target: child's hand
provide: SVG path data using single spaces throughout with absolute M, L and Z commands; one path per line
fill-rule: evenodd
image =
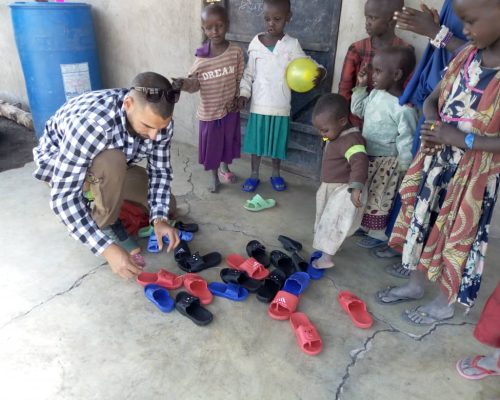
M 363 205 L 361 199 L 361 190 L 357 189 L 352 189 L 351 194 L 351 201 L 356 208 L 361 208 Z
M 424 143 L 432 143 L 442 145 L 450 145 L 459 147 L 464 148 L 465 146 L 464 138 L 466 134 L 451 125 L 438 121 L 432 121 L 426 120 L 422 125 L 420 132 L 421 134 L 421 138 Z
M 315 87 L 319 86 L 326 75 L 327 71 L 326 69 L 322 67 L 318 67 L 317 70 L 317 74 L 314 80 L 313 79 L 314 87 Z
M 185 78 L 173 78 L 172 81 L 172 89 L 177 90 L 181 90 L 184 83 Z
M 238 99 L 238 107 L 239 111 L 244 110 L 246 107 L 248 100 L 249 99 L 243 96 L 240 96 Z
M 364 87 L 366 87 L 368 84 L 368 74 L 366 68 L 362 68 L 358 74 L 357 79 L 357 86 Z
M 422 35 L 432 39 L 436 36 L 440 29 L 439 16 L 437 10 L 429 8 L 429 7 L 422 3 L 421 6 L 421 11 L 419 11 L 410 7 L 404 7 L 402 11 L 396 11 L 393 18 L 397 23 L 396 27 L 400 29 L 413 32 L 419 35 Z

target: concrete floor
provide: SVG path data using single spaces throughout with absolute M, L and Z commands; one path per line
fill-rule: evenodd
M 387 262 L 377 260 L 349 240 L 337 258 L 338 267 L 327 272 L 325 279 L 312 283 L 301 299 L 299 310 L 307 313 L 318 328 L 324 341 L 324 351 L 318 357 L 309 357 L 300 352 L 288 322 L 274 321 L 267 316 L 266 306 L 252 297 L 240 304 L 217 298 L 208 307 L 215 315 L 212 325 L 199 327 L 177 313 L 163 314 L 145 299 L 140 285 L 117 278 L 104 263 L 71 238 L 49 209 L 47 187 L 32 179 L 33 163 L 0 173 L 0 208 L 2 253 L 0 291 L 0 397 L 7 399 L 166 399 L 170 400 L 257 399 L 353 400 L 358 399 L 500 399 L 500 379 L 492 378 L 476 382 L 464 381 L 455 371 L 455 361 L 463 356 L 490 351 L 474 340 L 472 333 L 485 299 L 499 279 L 500 240 L 491 243 L 483 287 L 477 306 L 465 317 L 461 309 L 453 320 L 431 328 L 412 327 L 401 320 L 400 314 L 408 305 L 382 306 L 374 303 L 374 293 L 380 288 L 401 282 L 383 273 Z M 274 209 L 255 214 L 245 211 L 241 206 L 249 196 L 234 186 L 225 186 L 218 195 L 205 193 L 205 175 L 196 161 L 196 149 L 175 143 L 172 154 L 175 171 L 174 193 L 178 196 L 183 220 L 199 222 L 200 230 L 190 247 L 203 253 L 216 250 L 226 255 L 232 252 L 244 253 L 246 243 L 256 237 L 270 249 L 279 249 L 278 234 L 286 234 L 303 242 L 307 252 L 311 249 L 315 183 L 287 175 L 290 191 L 276 194 L 266 182 L 259 192 L 265 197 L 274 197 L 279 205 Z M 340 289 L 353 290 L 366 301 L 376 320 L 372 330 L 357 330 L 336 302 L 336 295 Z M 180 274 L 171 254 L 146 255 L 149 270 L 154 271 L 162 267 Z M 201 273 L 209 281 L 217 280 L 221 266 Z M 248 172 L 248 162 L 240 161 L 233 168 L 242 177 Z

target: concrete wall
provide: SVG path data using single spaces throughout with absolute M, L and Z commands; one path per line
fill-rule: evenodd
M 103 82 L 106 87 L 116 87 L 127 86 L 137 71 L 152 70 L 171 77 L 184 75 L 190 67 L 193 51 L 201 40 L 201 30 L 199 24 L 199 14 L 201 7 L 201 0 L 87 0 L 92 5 L 99 47 Z M 27 105 L 27 97 L 20 65 L 13 36 L 8 5 L 12 0 L 0 0 L 0 52 L 7 61 L 0 64 L 0 98 Z M 333 88 L 336 90 L 343 58 L 350 43 L 366 36 L 364 29 L 364 0 L 344 0 L 343 3 Z M 183 96 L 176 110 L 176 136 L 179 141 L 196 144 L 197 140 L 195 113 L 198 96 Z M 402 32 L 401 36 L 415 44 L 419 54 L 426 45 L 427 40 Z M 437 8 L 441 7 L 442 0 L 427 0 L 428 4 Z M 407 0 L 408 5 L 416 7 L 420 0 Z

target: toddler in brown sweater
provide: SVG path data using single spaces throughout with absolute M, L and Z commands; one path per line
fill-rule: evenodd
M 349 121 L 349 103 L 339 94 L 326 94 L 319 99 L 313 111 L 313 124 L 319 131 L 326 143 L 323 155 L 321 178 L 322 182 L 316 196 L 316 219 L 314 229 L 314 236 L 313 247 L 322 252 L 322 256 L 313 262 L 313 267 L 320 269 L 334 267 L 333 257 L 347 237 L 352 235 L 360 226 L 366 199 L 364 189 L 368 174 L 368 158 L 365 147 L 365 142 L 359 129 L 351 125 Z

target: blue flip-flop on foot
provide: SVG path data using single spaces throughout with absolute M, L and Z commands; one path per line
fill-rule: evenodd
M 246 192 L 254 192 L 260 183 L 260 181 L 259 179 L 251 178 L 247 178 L 243 184 L 242 186 L 242 190 Z
M 284 191 L 288 188 L 287 187 L 285 180 L 281 177 L 272 177 L 271 176 L 270 181 L 274 190 L 277 191 Z
M 175 306 L 175 301 L 171 298 L 167 289 L 155 284 L 150 284 L 145 286 L 144 292 L 145 296 L 163 312 L 167 313 L 172 311 Z
M 231 283 L 227 284 L 218 282 L 213 282 L 208 284 L 208 288 L 213 295 L 229 299 L 235 301 L 243 301 L 248 297 L 249 293 L 247 289 L 239 285 Z
M 318 280 L 322 278 L 325 272 L 324 269 L 318 269 L 314 267 L 313 266 L 312 262 L 318 259 L 322 256 L 322 252 L 320 251 L 316 251 L 311 254 L 309 265 L 307 269 L 307 273 L 309 274 L 310 278 L 314 280 Z
M 309 274 L 305 272 L 296 272 L 287 279 L 284 284 L 283 290 L 295 295 L 298 296 L 303 293 L 309 284 L 310 278 Z

